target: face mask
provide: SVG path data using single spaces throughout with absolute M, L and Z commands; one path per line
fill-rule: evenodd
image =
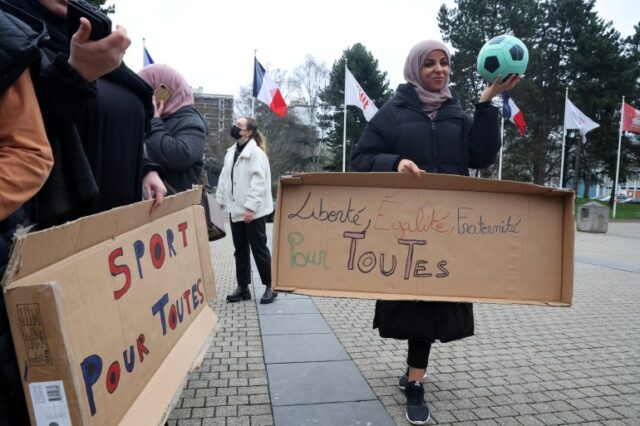
M 241 138 L 242 137 L 240 133 L 241 129 L 238 126 L 234 125 L 233 125 L 230 130 L 230 133 L 231 137 L 237 140 Z

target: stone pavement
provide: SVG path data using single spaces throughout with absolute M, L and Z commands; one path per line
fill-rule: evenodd
M 640 425 L 640 227 L 640 223 L 611 223 L 607 234 L 576 233 L 574 304 L 570 309 L 533 306 L 476 304 L 476 336 L 457 342 L 433 345 L 425 394 L 432 412 L 431 424 L 482 425 L 509 424 L 520 425 L 559 424 Z M 169 425 L 369 425 L 388 424 L 390 418 L 398 425 L 408 424 L 404 418 L 404 396 L 397 388 L 397 377 L 405 369 L 406 343 L 380 338 L 371 327 L 374 301 L 280 295 L 274 304 L 257 308 L 255 301 L 227 304 L 224 296 L 235 287 L 232 241 L 229 237 L 212 244 L 212 255 L 219 294 L 212 306 L 221 317 L 217 333 L 202 367 L 190 376 L 181 398 L 170 417 Z M 336 394 L 353 385 L 354 376 L 358 388 L 373 391 L 362 397 L 362 404 L 382 404 L 386 410 L 373 409 L 371 419 L 339 423 L 341 406 L 332 400 L 325 404 L 298 399 L 282 400 L 284 392 L 301 397 L 312 395 L 326 394 L 322 380 L 339 380 L 342 365 L 356 365 L 358 372 L 346 368 L 352 376 L 335 387 Z M 304 335 L 292 328 L 305 314 L 329 327 Z M 303 348 L 305 339 L 323 340 L 329 353 L 320 363 L 309 357 L 313 348 Z M 315 363 L 326 369 L 296 368 L 294 363 Z M 262 292 L 259 282 L 253 292 L 259 297 Z M 344 404 L 355 404 L 351 396 Z M 304 381 L 295 379 L 306 373 Z

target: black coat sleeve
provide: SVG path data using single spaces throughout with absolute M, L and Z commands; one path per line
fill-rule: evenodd
M 356 147 L 351 159 L 352 167 L 357 171 L 386 172 L 397 171 L 397 165 L 400 160 L 400 156 L 394 152 L 393 145 L 393 137 L 392 132 L 388 130 L 392 128 L 389 118 L 390 110 L 386 109 L 381 109 L 376 115 L 371 122 L 368 123 Z
M 469 167 L 476 169 L 486 168 L 494 162 L 501 145 L 498 121 L 499 112 L 497 107 L 492 106 L 489 102 L 484 102 L 476 105 L 470 136 L 469 145 Z
M 150 171 L 156 171 L 162 179 L 166 179 L 166 172 L 161 165 L 150 158 L 147 152 L 146 147 L 143 152 L 141 163 L 142 163 L 142 169 L 143 177 L 147 175 Z
M 196 163 L 202 160 L 204 154 L 206 134 L 205 124 L 199 115 L 195 112 L 184 117 L 177 122 L 173 129 L 169 130 L 161 119 L 155 118 L 151 120 L 151 127 L 146 136 L 145 143 L 149 157 L 162 166 L 163 169 L 170 171 L 181 171 L 190 169 Z

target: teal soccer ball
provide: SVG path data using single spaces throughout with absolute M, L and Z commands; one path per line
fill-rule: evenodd
M 519 39 L 510 35 L 502 35 L 493 38 L 484 44 L 479 53 L 477 60 L 477 70 L 482 77 L 492 83 L 499 74 L 505 81 L 511 74 L 523 74 L 527 67 L 529 56 L 527 46 Z

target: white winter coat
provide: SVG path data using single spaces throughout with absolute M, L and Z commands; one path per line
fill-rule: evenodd
M 270 214 L 273 210 L 273 202 L 271 190 L 271 177 L 269 161 L 265 152 L 258 147 L 254 139 L 250 139 L 240 154 L 235 164 L 233 162 L 237 143 L 230 147 L 226 153 L 222 170 L 219 179 L 216 194 L 216 199 L 226 211 L 230 213 L 232 222 L 242 222 L 247 209 L 254 211 L 254 218 L 259 218 Z M 231 172 L 233 168 L 233 184 L 231 180 Z

